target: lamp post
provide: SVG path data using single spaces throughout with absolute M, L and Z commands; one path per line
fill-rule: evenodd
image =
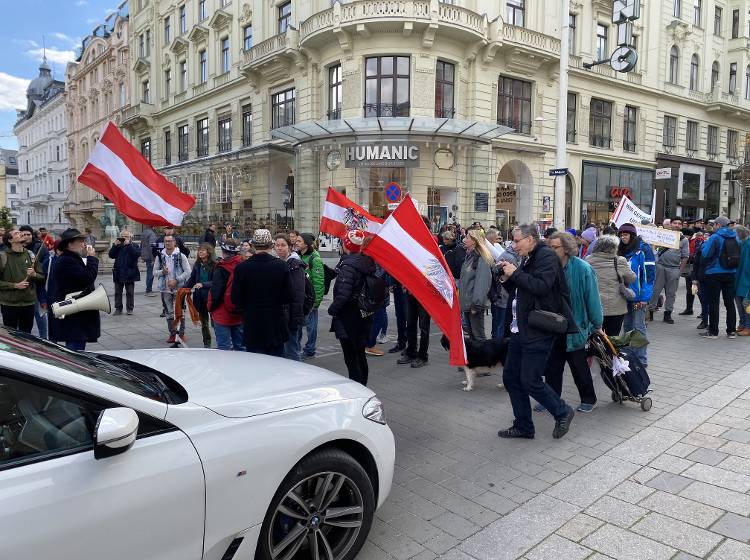
M 283 198 L 284 202 L 285 214 L 285 222 L 284 227 L 285 231 L 288 231 L 288 212 L 289 206 L 291 199 L 291 192 L 288 188 L 286 184 L 284 184 L 282 191 Z
M 566 129 L 567 121 L 567 99 L 569 55 L 569 0 L 561 0 L 560 8 L 561 12 L 560 16 L 561 34 L 559 72 L 559 93 L 556 129 L 556 150 L 555 167 L 559 169 L 567 167 L 567 155 L 566 151 L 567 133 Z M 565 201 L 566 175 L 555 175 L 554 195 L 553 226 L 561 231 L 565 229 Z

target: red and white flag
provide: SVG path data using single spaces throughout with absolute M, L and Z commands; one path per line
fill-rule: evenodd
M 361 207 L 333 188 L 329 187 L 321 217 L 320 232 L 341 238 L 343 238 L 349 230 L 360 230 L 369 235 L 376 234 L 384 221 L 370 214 Z
M 458 294 L 453 277 L 434 237 L 428 229 L 408 194 L 392 214 L 388 217 L 367 245 L 363 247 L 363 252 L 371 257 L 416 298 L 450 341 L 449 364 L 455 366 L 464 366 L 466 362 L 466 353 L 461 322 Z
M 114 123 L 109 122 L 77 180 L 108 198 L 121 213 L 140 223 L 153 226 L 168 225 L 180 225 L 185 215 L 196 202 L 194 197 L 180 191 L 178 187 L 159 174 L 137 149 L 130 144 L 120 132 Z

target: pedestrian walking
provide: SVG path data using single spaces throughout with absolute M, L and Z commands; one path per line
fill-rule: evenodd
M 313 287 L 315 297 L 312 311 L 307 315 L 305 327 L 307 339 L 302 350 L 302 359 L 314 358 L 316 351 L 319 315 L 319 309 L 324 295 L 325 283 L 325 273 L 323 260 L 315 247 L 315 236 L 311 233 L 301 233 L 297 239 L 296 246 L 297 253 L 306 265 L 305 271 Z
M 288 265 L 271 254 L 273 247 L 273 239 L 268 229 L 256 229 L 251 240 L 255 254 L 236 267 L 231 293 L 231 301 L 244 314 L 243 328 L 246 351 L 282 357 L 285 343 L 289 338 L 289 326 L 283 308 L 293 300 L 291 281 Z
M 649 312 L 652 319 L 663 290 L 665 294 L 663 322 L 674 325 L 673 313 L 675 300 L 680 278 L 688 262 L 690 254 L 689 247 L 689 239 L 681 234 L 683 223 L 681 217 L 675 217 L 669 220 L 670 228 L 680 233 L 679 247 L 677 249 L 665 247 L 658 248 L 656 254 L 655 279 L 653 292 L 649 304 Z
M 140 280 L 140 272 L 137 264 L 141 254 L 141 249 L 137 244 L 133 244 L 131 240 L 131 233 L 123 228 L 113 244 L 108 253 L 109 258 L 114 260 L 113 275 L 115 294 L 115 308 L 114 315 L 121 315 L 123 308 L 122 294 L 124 288 L 126 295 L 126 309 L 127 315 L 132 315 L 134 308 L 134 283 Z
M 290 334 L 284 345 L 284 357 L 296 361 L 301 361 L 302 353 L 301 347 L 302 331 L 305 321 L 305 314 L 306 274 L 306 266 L 297 253 L 292 250 L 290 238 L 286 234 L 281 233 L 274 235 L 274 250 L 278 258 L 287 264 L 289 271 L 292 293 L 292 299 L 285 308 Z
M 216 265 L 211 285 L 207 304 L 213 324 L 218 349 L 223 350 L 245 351 L 245 346 L 243 330 L 243 313 L 232 303 L 231 296 L 235 269 L 243 260 L 239 253 L 239 245 L 235 239 L 229 239 L 220 243 L 222 258 Z
M 500 263 L 503 270 L 503 282 L 516 291 L 511 305 L 512 313 L 510 341 L 503 374 L 503 381 L 510 398 L 515 420 L 510 427 L 499 431 L 498 436 L 502 438 L 519 438 L 534 439 L 535 429 L 532 417 L 530 397 L 532 397 L 549 411 L 555 419 L 554 438 L 561 438 L 568 432 L 575 412 L 542 378 L 557 334 L 544 324 L 529 319 L 533 311 L 547 311 L 565 319 L 568 333 L 578 332 L 571 310 L 567 283 L 559 260 L 553 251 L 542 242 L 536 224 L 523 224 L 512 230 L 513 247 L 520 257 L 527 257 L 520 268 L 507 261 Z
M 461 268 L 459 284 L 459 305 L 464 318 L 464 324 L 467 328 L 469 337 L 475 340 L 485 340 L 485 314 L 490 305 L 488 296 L 492 285 L 492 274 L 491 269 L 494 265 L 494 261 L 485 244 L 485 238 L 483 230 L 474 228 L 469 228 L 463 242 L 466 252 L 466 257 Z
M 636 279 L 636 275 L 625 258 L 616 254 L 621 240 L 615 235 L 601 235 L 590 249 L 585 261 L 590 264 L 596 274 L 603 315 L 602 330 L 610 337 L 619 335 L 628 309 L 627 289 Z
M 3 325 L 9 328 L 31 333 L 35 317 L 35 305 L 37 301 L 36 283 L 44 283 L 44 273 L 40 263 L 35 263 L 35 255 L 26 246 L 26 236 L 18 229 L 12 229 L 4 234 L 4 242 L 10 248 L 4 252 L 0 253 L 0 309 L 2 313 Z
M 750 300 L 750 243 L 748 239 L 750 232 L 745 226 L 735 226 L 735 231 L 740 248 L 740 262 L 735 277 L 735 298 L 738 314 L 738 325 L 737 332 L 738 336 L 750 336 L 750 315 L 746 310 L 746 300 Z
M 208 299 L 216 267 L 215 248 L 209 243 L 201 243 L 197 251 L 197 256 L 190 275 L 184 287 L 192 289 L 192 300 L 194 305 L 200 316 L 202 339 L 204 348 L 211 348 L 212 340 L 211 336 L 210 319 L 208 307 Z
M 145 264 L 146 272 L 146 281 L 145 294 L 151 297 L 155 297 L 156 295 L 153 289 L 154 273 L 153 275 L 154 257 L 153 248 L 156 244 L 157 240 L 157 236 L 151 227 L 146 226 L 142 231 L 140 241 L 141 239 L 141 257 Z
M 175 303 L 178 290 L 183 287 L 191 273 L 191 268 L 187 258 L 176 245 L 176 241 L 173 235 L 164 235 L 164 242 L 165 247 L 157 256 L 154 274 L 157 279 L 163 307 L 168 327 L 169 335 L 166 343 L 173 344 L 178 334 L 182 340 L 186 340 L 185 335 L 185 318 L 183 314 L 178 328 L 174 325 Z
M 726 333 L 729 338 L 734 338 L 736 334 L 735 283 L 736 272 L 741 260 L 740 248 L 735 231 L 728 227 L 729 219 L 724 216 L 719 216 L 714 221 L 715 231 L 703 244 L 701 248 L 702 266 L 701 274 L 703 275 L 707 292 L 709 312 L 708 330 L 700 335 L 706 339 L 718 339 L 720 298 L 723 300 L 726 311 Z

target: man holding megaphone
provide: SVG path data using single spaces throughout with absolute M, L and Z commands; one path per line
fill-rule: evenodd
M 75 228 L 69 228 L 62 233 L 58 249 L 61 253 L 54 265 L 53 275 L 56 279 L 55 293 L 51 295 L 51 301 L 58 302 L 65 300 L 68 294 L 93 290 L 93 286 L 98 274 L 98 262 L 93 246 L 85 244 L 85 235 Z M 65 346 L 72 350 L 84 350 L 87 342 L 96 342 L 100 335 L 100 319 L 98 310 L 92 309 L 78 312 L 59 318 L 50 317 L 50 340 L 65 342 Z

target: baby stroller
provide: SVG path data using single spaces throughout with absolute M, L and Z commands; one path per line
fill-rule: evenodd
M 611 338 L 595 333 L 589 338 L 589 354 L 595 357 L 600 364 L 601 376 L 604 382 L 611 391 L 612 401 L 622 404 L 624 400 L 639 403 L 643 411 L 649 411 L 652 406 L 652 399 L 646 396 L 649 392 L 650 380 L 645 368 L 634 352 L 633 346 L 629 345 L 633 337 L 629 333 L 622 337 L 615 337 Z

